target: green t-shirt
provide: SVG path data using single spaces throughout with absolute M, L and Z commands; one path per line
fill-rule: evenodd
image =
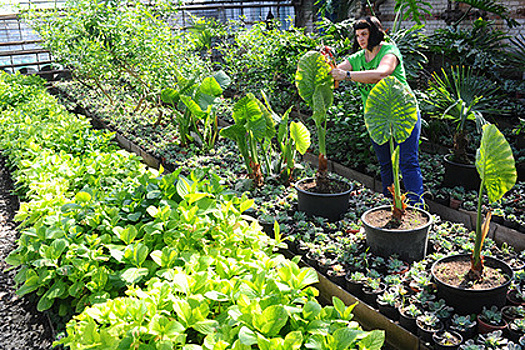
M 406 80 L 405 70 L 404 69 L 402 56 L 398 48 L 393 43 L 383 43 L 378 53 L 370 62 L 366 62 L 365 55 L 365 50 L 361 50 L 351 55 L 348 59 L 349 62 L 352 66 L 353 71 L 375 70 L 379 65 L 383 57 L 388 54 L 393 54 L 398 58 L 399 62 L 392 74 L 395 77 L 403 84 L 410 88 Z M 360 91 L 363 102 L 365 103 L 370 91 L 376 84 L 367 84 L 356 82 L 357 85 Z

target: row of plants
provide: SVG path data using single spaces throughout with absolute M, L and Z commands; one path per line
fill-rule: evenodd
M 149 42 L 154 39 L 143 38 L 155 28 L 166 29 L 163 21 L 173 9 L 169 7 L 139 7 L 134 10 L 116 10 L 111 6 L 104 11 L 89 1 L 79 1 L 63 16 L 32 17 L 32 22 L 50 43 L 50 47 L 65 64 L 75 68 L 80 84 L 69 84 L 61 87 L 89 106 L 97 105 L 97 114 L 107 115 L 106 121 L 145 147 L 156 144 L 150 149 L 169 162 L 177 157 L 178 145 L 204 152 L 213 152 L 217 135 L 216 118 L 221 117 L 233 123 L 230 112 L 237 101 L 250 92 L 261 101 L 269 95 L 277 117 L 293 106 L 289 118 L 294 121 L 298 116 L 307 127 L 313 122 L 301 115 L 309 110 L 300 99 L 294 86 L 294 71 L 300 56 L 306 51 L 320 46 L 321 42 L 332 45 L 340 58 L 349 53 L 351 44 L 351 21 L 340 23 L 322 22 L 320 35 L 305 34 L 301 29 L 293 28 L 289 31 L 280 31 L 276 26 L 260 23 L 248 28 L 237 23 L 221 25 L 209 20 L 195 19 L 195 26 L 187 31 L 175 30 L 170 38 L 161 37 L 166 47 L 156 45 L 131 49 L 145 57 L 126 56 L 136 71 L 156 84 L 148 93 L 136 88 L 136 79 L 120 66 L 107 66 L 112 62 L 121 62 L 130 42 Z M 393 30 L 389 36 L 403 51 L 407 65 L 413 68 L 414 73 L 420 72 L 426 61 L 426 50 L 441 54 L 439 42 L 453 38 L 462 42 L 465 48 L 458 48 L 453 57 L 465 58 L 450 65 L 468 63 L 471 68 L 454 67 L 433 73 L 428 89 L 419 90 L 418 95 L 427 127 L 424 132 L 429 140 L 455 149 L 457 159 L 466 158 L 470 162 L 479 142 L 480 136 L 468 138 L 481 128 L 472 121 L 514 123 L 515 115 L 520 115 L 520 104 L 509 93 L 521 87 L 497 74 L 485 77 L 482 73 L 487 62 L 501 69 L 517 62 L 515 56 L 504 54 L 502 40 L 509 39 L 490 22 L 479 19 L 472 24 L 472 31 L 450 28 L 439 31 L 430 39 L 424 36 L 424 26 Z M 348 166 L 377 175 L 377 167 L 367 132 L 364 127 L 361 103 L 353 88 L 343 84 L 334 95 L 334 105 L 327 110 L 327 119 L 331 132 L 327 134 L 328 157 Z M 462 193 L 467 197 L 475 196 L 474 192 L 464 192 L 447 182 L 451 175 L 437 176 L 433 170 L 424 174 L 430 198 L 457 196 Z M 525 220 L 518 199 L 516 207 L 496 204 L 497 212 L 510 226 L 519 229 Z M 519 168 L 523 161 L 523 149 L 519 150 L 520 126 L 503 130 L 510 142 Z M 258 185 L 262 183 L 261 177 L 275 178 L 283 169 L 270 169 L 272 164 L 259 167 L 266 173 L 254 175 L 258 160 L 247 169 Z M 139 35 L 131 30 L 117 36 L 111 33 L 115 30 L 97 25 L 103 21 L 129 28 L 134 20 L 138 28 L 149 28 Z M 170 68 L 165 71 L 153 71 L 144 65 L 157 48 L 165 51 L 158 59 L 171 60 L 158 65 Z M 471 56 L 465 56 L 474 49 L 486 53 L 490 60 L 476 65 Z M 86 45 L 103 53 L 79 58 L 69 52 L 83 50 Z M 103 68 L 107 75 L 94 74 L 97 80 L 103 78 L 94 89 L 93 77 L 81 72 L 94 70 Z M 511 202 L 521 195 L 518 185 L 503 201 Z M 210 59 L 210 51 L 222 53 L 219 62 Z M 137 11 L 142 15 L 149 12 L 151 18 L 143 24 Z M 78 17 L 78 13 L 87 13 L 92 20 L 86 21 Z M 226 73 L 210 71 L 214 64 Z M 280 180 L 286 183 L 290 176 L 281 176 Z M 142 136 L 147 134 L 150 141 L 146 142 Z M 260 138 L 263 145 L 269 138 Z M 83 41 L 71 40 L 81 36 Z M 466 200 L 465 207 L 473 203 Z M 488 40 L 477 40 L 481 36 Z
M 259 348 L 297 349 L 305 344 L 314 349 L 380 348 L 384 340 L 384 331 L 364 332 L 352 318 L 353 306 L 347 307 L 338 299 L 333 299 L 334 305 L 322 307 L 315 299 L 318 293 L 310 284 L 317 282 L 317 274 L 313 269 L 303 268 L 273 251 L 281 244 L 278 233 L 275 242 L 264 235 L 256 221 L 245 221 L 242 213 L 251 207 L 254 202 L 221 185 L 218 177 L 206 169 L 191 171 L 187 177 L 181 175 L 182 169 L 166 175 L 145 169 L 137 157 L 118 150 L 109 140 L 113 135 L 91 130 L 87 121 L 68 113 L 46 92 L 42 81 L 32 77 L 3 75 L 2 82 L 2 148 L 15 172 L 18 193 L 24 201 L 17 219 L 22 221 L 18 248 L 9 255 L 7 262 L 19 268 L 16 277 L 20 295 L 35 293 L 39 300 L 37 308 L 42 311 L 54 308 L 65 320 L 78 313 L 67 325 L 65 337 L 57 343 L 76 349 L 95 346 L 105 349 L 140 347 L 146 349 L 170 349 L 176 346 L 187 349 L 238 349 Z M 123 159 L 122 163 L 104 160 L 105 155 Z M 43 201 L 47 211 L 41 211 Z
M 334 261 L 330 259 L 324 259 L 323 257 L 324 265 L 327 269 L 323 271 L 331 271 L 327 273 L 330 276 L 339 278 L 340 282 L 342 277 L 344 282 L 344 279 L 347 273 L 343 264 L 337 263 L 334 264 Z M 485 155 L 489 161 L 494 162 L 496 161 L 493 155 L 492 156 L 493 152 L 490 145 L 497 139 L 497 135 L 492 133 L 494 129 L 493 125 L 492 128 L 487 127 L 487 135 L 487 139 L 492 141 L 484 141 L 483 144 L 484 146 L 480 152 Z M 310 68 L 306 68 L 305 63 L 300 61 L 299 65 L 298 78 L 306 82 L 312 80 L 309 75 L 310 74 L 315 77 L 319 75 L 309 72 L 312 70 L 311 66 L 321 65 L 323 64 L 315 63 L 310 64 Z M 308 251 L 308 254 L 305 254 L 306 259 L 317 264 L 316 258 L 320 257 L 319 251 L 317 256 L 315 256 L 313 251 Z M 376 291 L 381 283 L 379 279 L 371 279 L 370 286 L 369 286 L 372 290 Z M 388 89 L 389 84 L 393 84 L 390 89 L 394 88 L 395 82 L 386 81 L 378 87 L 379 90 L 384 89 Z M 308 54 L 304 56 L 305 62 L 311 61 L 313 62 L 317 62 L 316 56 L 312 54 L 308 55 Z M 477 248 L 473 250 L 479 255 L 481 252 L 482 243 L 475 243 Z M 299 89 L 301 96 L 307 96 L 304 91 L 301 93 L 301 89 L 306 89 L 299 84 Z M 500 191 L 498 193 L 499 196 L 503 195 L 506 190 Z M 329 251 L 328 249 L 324 248 L 319 250 L 322 252 Z M 256 109 L 257 104 L 255 102 L 251 109 Z M 245 110 L 248 108 L 242 107 L 237 107 L 237 110 L 241 109 Z M 390 268 L 395 268 L 396 263 L 392 263 Z M 493 193 L 489 193 L 492 201 L 495 201 L 491 198 L 495 195 Z M 363 261 L 363 257 L 359 257 L 355 260 Z M 348 242 L 344 242 L 346 243 L 343 249 L 346 249 L 348 246 Z M 376 94 L 376 92 L 373 93 L 371 92 L 372 99 Z M 493 163 L 491 169 L 495 167 L 497 163 Z M 333 270 L 328 270 L 331 266 L 332 264 L 334 268 Z M 488 188 L 494 189 L 489 183 Z M 510 154 L 510 148 L 508 148 L 507 153 Z M 391 273 L 396 270 L 389 270 L 390 274 Z M 238 116 L 237 118 L 233 118 L 237 121 L 239 120 Z M 483 181 L 489 181 L 483 177 Z M 321 79 L 320 84 L 324 84 Z M 475 236 L 480 236 L 480 232 Z M 322 113 L 322 111 L 318 111 L 317 113 Z M 500 133 L 499 135 L 500 139 L 502 137 Z M 399 269 L 399 260 L 397 263 Z M 373 123 L 369 120 L 369 124 Z M 482 168 L 486 165 L 481 165 Z M 489 171 L 485 176 L 491 172 Z M 314 82 L 313 86 L 316 86 Z M 247 102 L 243 102 L 243 106 L 244 104 Z M 236 113 L 235 109 L 233 113 Z M 314 94 L 319 92 L 316 91 Z M 427 277 L 427 282 L 429 279 Z M 303 65 L 303 68 L 300 67 Z M 361 245 L 364 247 L 364 244 Z M 293 241 L 295 242 L 295 238 Z M 409 108 L 410 106 L 406 107 Z M 347 251 L 344 252 L 348 253 Z M 317 127 L 320 128 L 320 126 Z M 514 176 L 515 179 L 515 173 Z

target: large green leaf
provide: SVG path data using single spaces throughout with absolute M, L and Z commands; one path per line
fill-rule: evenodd
M 203 81 L 200 86 L 200 91 L 205 94 L 216 97 L 221 95 L 223 91 L 221 87 L 214 77 L 208 77 L 203 80 Z
M 392 136 L 397 143 L 403 143 L 410 135 L 418 119 L 417 112 L 417 103 L 415 98 L 411 91 L 394 77 L 390 76 L 377 83 L 371 91 L 365 105 L 365 123 L 370 135 L 375 142 L 380 145 L 385 144 Z
M 476 158 L 476 167 L 481 179 L 485 186 L 490 203 L 498 200 L 508 191 L 513 187 L 516 181 L 517 175 L 514 158 L 510 146 L 500 131 L 493 124 L 488 124 L 483 127 L 483 133 L 480 147 L 477 151 Z
M 222 70 L 215 72 L 213 76 L 220 86 L 223 89 L 227 88 L 231 83 L 231 78 Z
M 200 118 L 204 115 L 204 113 L 200 106 L 192 99 L 188 96 L 182 95 L 179 96 L 182 101 L 191 112 L 191 113 Z
M 326 61 L 323 55 L 316 51 L 309 51 L 301 57 L 298 63 L 295 79 L 299 94 L 313 109 L 313 97 L 316 89 L 322 90 L 322 95 L 325 99 L 324 104 L 327 108 L 332 104 L 333 100 L 332 88 L 334 80 L 330 74 L 331 68 Z
M 256 98 L 252 94 L 248 94 L 248 95 L 241 99 L 234 105 L 233 114 L 233 118 L 236 124 L 244 125 L 248 119 L 256 119 L 262 115 L 262 113 L 257 102 Z
M 173 106 L 177 105 L 180 99 L 179 100 L 180 92 L 176 90 L 171 88 L 167 88 L 161 91 L 161 99 L 164 103 L 168 103 L 173 105 Z
M 310 146 L 310 134 L 308 130 L 304 124 L 300 122 L 292 122 L 290 126 L 290 136 L 294 141 L 296 150 L 303 156 L 307 150 Z
M 244 140 L 246 132 L 246 128 L 243 125 L 235 124 L 224 128 L 220 130 L 220 135 L 227 138 L 235 141 L 239 141 Z

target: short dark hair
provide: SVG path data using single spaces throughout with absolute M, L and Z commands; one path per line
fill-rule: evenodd
M 379 20 L 374 16 L 366 16 L 366 17 L 359 19 L 355 22 L 353 27 L 354 31 L 354 40 L 353 49 L 355 53 L 360 47 L 357 41 L 355 34 L 356 30 L 361 29 L 369 29 L 370 34 L 367 49 L 372 50 L 376 46 L 380 44 L 384 39 L 385 33 Z

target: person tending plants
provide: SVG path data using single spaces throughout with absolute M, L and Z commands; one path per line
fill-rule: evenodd
M 362 99 L 365 104 L 370 91 L 379 81 L 389 76 L 395 76 L 403 85 L 408 86 L 402 57 L 398 48 L 392 43 L 384 43 L 385 33 L 379 20 L 375 17 L 366 17 L 355 22 L 354 27 L 354 50 L 361 49 L 346 59 L 330 72 L 336 81 L 350 80 L 356 82 L 361 94 Z M 422 203 L 423 189 L 423 182 L 418 157 L 418 148 L 421 126 L 421 120 L 418 111 L 418 120 L 409 138 L 399 144 L 400 148 L 400 167 L 405 187 L 408 192 L 408 198 L 411 204 L 417 204 Z M 394 181 L 390 148 L 388 143 L 380 145 L 372 141 L 380 166 L 383 194 L 388 197 L 392 196 L 393 189 L 388 189 Z

